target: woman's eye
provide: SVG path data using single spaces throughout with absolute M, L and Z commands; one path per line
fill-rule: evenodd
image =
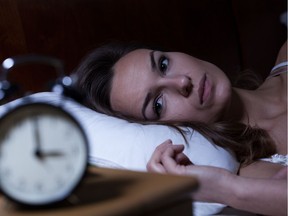
M 163 97 L 161 96 L 157 98 L 154 103 L 153 108 L 154 112 L 157 116 L 158 118 L 160 117 L 163 106 Z
M 163 56 L 161 56 L 159 60 L 159 70 L 163 73 L 165 73 L 168 67 L 169 61 L 169 59 L 167 57 Z

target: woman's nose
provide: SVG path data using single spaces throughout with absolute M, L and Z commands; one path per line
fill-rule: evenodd
M 189 96 L 192 90 L 192 83 L 190 77 L 189 77 L 185 75 L 175 75 L 177 76 L 170 77 L 166 77 L 164 78 L 166 83 L 166 87 L 170 89 L 178 91 L 179 93 L 185 97 Z

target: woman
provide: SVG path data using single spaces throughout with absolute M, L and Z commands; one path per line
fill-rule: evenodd
M 100 48 L 88 56 L 76 71 L 79 78 L 79 86 L 88 97 L 88 105 L 97 111 L 134 121 L 168 123 L 174 125 L 184 125 L 192 127 L 198 130 L 209 139 L 220 146 L 228 148 L 235 152 L 237 159 L 246 166 L 239 170 L 240 176 L 234 175 L 224 170 L 212 167 L 192 166 L 192 162 L 182 153 L 183 145 L 173 145 L 168 141 L 158 147 L 147 165 L 149 171 L 165 173 L 173 173 L 187 175 L 197 175 L 201 185 L 200 190 L 192 196 L 199 201 L 218 202 L 240 209 L 262 214 L 275 215 L 286 215 L 287 197 L 286 173 L 288 169 L 280 165 L 261 161 L 251 162 L 275 153 L 287 156 L 287 127 L 286 123 L 287 117 L 287 64 L 284 73 L 267 78 L 256 90 L 247 90 L 232 87 L 230 82 L 224 72 L 214 65 L 183 53 L 162 51 L 143 46 L 121 45 L 112 44 Z M 286 61 L 286 43 L 279 53 L 276 64 Z

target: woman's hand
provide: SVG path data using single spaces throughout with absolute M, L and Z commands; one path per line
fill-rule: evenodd
M 192 163 L 187 156 L 183 153 L 184 147 L 184 145 L 173 145 L 171 140 L 167 140 L 161 144 L 156 148 L 149 161 L 147 164 L 147 170 L 151 172 L 166 173 L 180 174 L 185 175 L 186 173 L 186 166 L 191 165 L 192 165 Z
M 220 184 L 224 184 L 228 181 L 233 179 L 233 174 L 224 169 L 215 167 L 207 166 L 195 166 L 190 160 L 183 152 L 184 148 L 184 145 L 173 145 L 171 140 L 167 140 L 156 148 L 149 161 L 147 164 L 147 170 L 151 172 L 164 173 L 182 175 L 195 176 L 198 180 L 199 184 L 199 188 L 193 195 L 193 199 L 201 201 L 214 202 L 221 202 L 220 195 L 226 196 L 226 194 L 223 194 L 223 190 L 216 191 L 220 188 Z

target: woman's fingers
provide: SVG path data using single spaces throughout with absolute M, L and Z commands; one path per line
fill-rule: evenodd
M 166 171 L 161 162 L 161 157 L 165 150 L 170 146 L 172 146 L 172 142 L 171 140 L 167 140 L 161 144 L 156 148 L 146 166 L 146 167 L 148 171 L 153 172 L 166 173 Z
M 157 147 L 154 152 L 150 160 L 147 165 L 147 169 L 148 171 L 164 173 L 170 172 L 169 173 L 179 174 L 184 171 L 184 166 L 190 164 L 188 165 L 192 164 L 190 160 L 188 158 L 183 152 L 184 148 L 184 145 L 172 145 L 171 141 L 167 141 Z M 178 168 L 182 166 L 182 168 Z
M 189 161 L 188 157 L 183 153 L 182 152 L 185 146 L 179 145 L 175 145 L 171 146 L 164 151 L 161 157 L 161 159 L 162 167 L 167 171 L 165 172 L 176 174 L 184 174 L 185 172 L 185 163 L 186 163 L 190 162 L 191 165 L 190 159 Z
M 187 156 L 183 153 L 180 153 L 176 155 L 175 158 L 175 159 L 178 164 L 185 165 L 193 165 L 193 164 Z
M 188 157 L 183 153 L 184 147 L 184 145 L 173 145 L 168 148 L 172 148 L 172 150 L 171 154 L 167 154 L 166 156 L 170 156 L 171 157 L 175 160 L 177 164 L 182 165 L 191 165 L 192 163 Z M 165 157 L 165 154 L 163 154 L 162 157 Z
M 152 172 L 167 173 L 167 172 L 172 173 L 178 174 L 184 171 L 184 166 L 189 165 L 193 164 L 192 163 L 187 156 L 183 153 L 184 147 L 184 145 L 173 145 L 171 141 L 172 140 L 167 140 L 156 148 L 147 164 L 147 170 Z M 181 168 L 179 170 L 179 167 L 183 167 Z

